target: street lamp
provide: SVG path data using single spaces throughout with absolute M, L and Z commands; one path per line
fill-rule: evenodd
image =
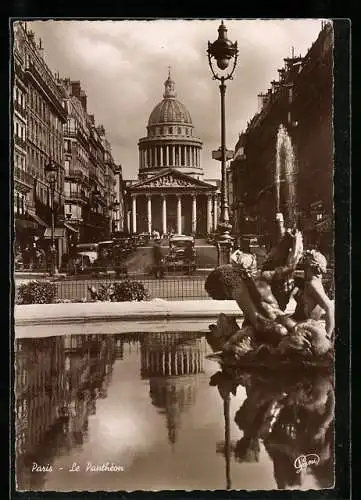
M 219 234 L 217 245 L 218 251 L 218 265 L 227 264 L 230 260 L 230 252 L 232 243 L 232 239 L 230 235 L 231 227 L 229 216 L 229 212 L 226 179 L 226 169 L 227 153 L 225 141 L 226 141 L 225 114 L 225 96 L 226 88 L 225 81 L 233 78 L 233 74 L 236 66 L 238 54 L 237 42 L 231 42 L 227 37 L 227 29 L 222 21 L 218 29 L 218 39 L 212 43 L 208 42 L 208 48 L 207 52 L 209 65 L 214 79 L 221 82 L 219 86 L 221 99 L 221 210 L 220 219 L 217 230 Z M 217 66 L 221 71 L 225 71 L 233 59 L 233 67 L 229 73 L 219 75 L 215 70 L 213 66 L 215 61 Z
M 113 212 L 114 212 L 119 208 L 120 204 L 117 200 L 115 200 L 109 205 L 110 215 L 110 235 L 115 230 L 113 226 L 113 216 L 112 218 Z
M 44 171 L 50 186 L 51 204 L 51 246 L 50 250 L 51 254 L 51 268 L 50 272 L 51 276 L 57 274 L 56 255 L 55 241 L 54 237 L 55 229 L 55 209 L 54 205 L 55 191 L 55 187 L 57 179 L 58 173 L 58 168 L 54 161 L 50 159 L 48 163 L 44 166 Z
M 99 212 L 98 211 L 98 204 L 101 198 L 101 193 L 98 189 L 97 186 L 93 191 L 91 201 L 96 203 L 96 210 L 95 210 L 97 215 L 96 216 L 96 224 L 97 226 L 99 221 L 98 216 Z

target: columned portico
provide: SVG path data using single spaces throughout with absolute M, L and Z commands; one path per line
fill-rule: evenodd
M 137 232 L 137 222 L 136 215 L 137 211 L 136 202 L 136 196 L 134 193 L 132 196 L 132 232 L 135 233 Z
M 177 233 L 180 234 L 182 233 L 181 223 L 182 219 L 182 208 L 181 195 L 177 195 Z
M 167 199 L 165 195 L 162 195 L 162 228 L 163 234 L 166 234 L 167 232 Z
M 196 216 L 197 210 L 197 199 L 195 194 L 193 192 L 192 197 L 192 232 L 195 234 L 197 230 L 197 214 Z
M 152 231 L 152 206 L 151 195 L 147 195 L 147 214 L 148 230 L 149 235 Z
M 213 223 L 214 231 L 218 230 L 217 229 L 218 223 L 218 206 L 217 197 L 216 194 L 213 198 L 213 213 L 214 219 Z
M 207 198 L 207 232 L 210 233 L 212 232 L 212 199 L 211 195 L 208 195 Z

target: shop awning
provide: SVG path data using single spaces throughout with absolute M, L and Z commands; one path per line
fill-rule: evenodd
M 57 239 L 66 237 L 65 236 L 65 229 L 63 226 L 62 228 L 56 227 L 54 230 L 54 238 L 58 238 Z M 51 239 L 51 228 L 49 228 L 47 227 L 44 234 L 44 238 L 47 239 Z
M 15 217 L 15 228 L 19 230 L 22 229 L 37 229 L 39 225 L 25 216 Z
M 28 212 L 28 214 L 37 224 L 41 226 L 46 227 L 48 226 L 46 222 L 45 222 L 39 217 L 36 214 Z
M 78 230 L 69 224 L 68 224 L 64 222 L 64 226 L 71 231 L 76 232 L 74 233 L 79 233 L 79 230 Z

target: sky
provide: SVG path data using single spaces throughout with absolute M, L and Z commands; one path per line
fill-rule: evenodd
M 61 77 L 79 80 L 88 97 L 88 112 L 95 115 L 96 124 L 104 124 L 115 161 L 122 164 L 124 179 L 136 179 L 138 172 L 138 140 L 146 135 L 146 127 L 151 110 L 163 99 L 164 85 L 170 65 L 178 100 L 182 102 L 190 112 L 195 129 L 194 134 L 204 142 L 201 159 L 205 179 L 220 178 L 220 162 L 211 159 L 212 151 L 220 147 L 220 97 L 217 82 L 212 79 L 207 56 L 207 42 L 217 39 L 220 20 L 158 20 L 151 21 L 67 21 L 45 20 L 28 22 L 28 26 L 43 43 L 45 59 L 53 73 L 58 71 Z M 233 79 L 227 82 L 226 101 L 226 143 L 228 149 L 234 149 L 240 133 L 257 111 L 257 94 L 267 91 L 273 79 L 278 79 L 277 69 L 284 66 L 283 57 L 290 57 L 294 46 L 294 54 L 304 56 L 321 31 L 321 19 L 265 20 L 225 20 L 229 40 L 238 42 L 239 56 Z

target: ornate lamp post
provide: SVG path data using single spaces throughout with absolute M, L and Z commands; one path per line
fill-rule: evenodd
M 48 164 L 46 164 L 44 168 L 45 174 L 49 183 L 50 187 L 51 203 L 51 246 L 50 250 L 51 254 L 51 266 L 50 273 L 52 277 L 57 273 L 56 256 L 55 237 L 54 239 L 55 231 L 55 208 L 54 204 L 55 192 L 55 187 L 57 179 L 58 173 L 58 168 L 54 161 L 49 160 Z
M 233 78 L 233 74 L 236 66 L 238 54 L 237 42 L 231 42 L 227 37 L 227 29 L 222 21 L 218 29 L 218 39 L 212 43 L 208 42 L 208 61 L 214 79 L 221 82 L 219 86 L 221 99 L 221 210 L 220 219 L 217 230 L 219 235 L 217 243 L 218 255 L 218 265 L 229 263 L 232 240 L 230 235 L 231 227 L 229 216 L 229 212 L 226 179 L 226 167 L 227 153 L 225 141 L 226 141 L 225 114 L 225 96 L 226 88 L 225 81 Z M 233 61 L 233 67 L 229 73 L 220 75 L 214 71 L 214 60 L 217 66 L 221 71 L 225 71 L 228 67 L 231 61 Z
M 98 189 L 97 186 L 92 193 L 92 203 L 94 202 L 96 205 L 96 211 L 95 209 L 96 215 L 96 226 L 98 223 L 98 218 L 99 220 L 98 214 L 99 216 L 98 209 L 98 203 L 101 198 L 101 193 Z M 97 240 L 100 241 L 100 239 Z
M 110 215 L 110 234 L 115 231 L 113 223 L 114 222 L 113 219 L 112 214 L 117 211 L 118 207 L 119 209 L 120 203 L 116 200 L 115 200 L 109 205 Z

